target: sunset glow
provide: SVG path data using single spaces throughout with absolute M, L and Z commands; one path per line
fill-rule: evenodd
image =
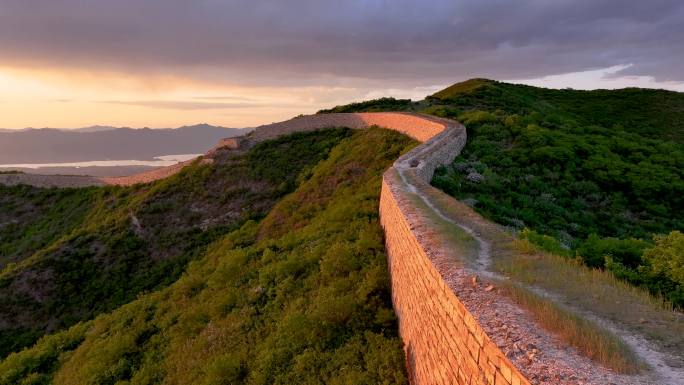
M 78 127 L 96 125 L 169 127 L 204 122 L 231 127 L 239 127 L 255 125 L 286 118 L 300 112 L 312 112 L 334 101 L 330 100 L 317 101 L 316 98 L 325 98 L 326 90 L 314 89 L 289 89 L 251 88 L 232 86 L 220 86 L 174 78 L 157 77 L 151 78 L 139 78 L 116 73 L 65 72 L 45 70 L 19 70 L 8 68 L 0 68 L 0 114 L 3 128 L 44 127 Z
M 178 0 L 135 2 L 37 1 L 5 0 L 0 5 L 0 128 L 45 127 L 75 127 L 95 125 L 170 127 L 201 122 L 232 127 L 243 127 L 268 123 L 344 103 L 384 96 L 419 99 L 454 82 L 479 77 L 561 88 L 612 88 L 635 86 L 684 90 L 680 34 L 683 9 L 663 1 L 655 5 L 636 2 L 616 7 L 590 2 L 556 2 L 528 8 L 512 2 L 491 6 L 471 1 L 430 1 L 420 5 L 407 1 L 364 1 L 329 4 L 325 2 L 260 2 L 260 6 L 241 0 L 192 3 Z

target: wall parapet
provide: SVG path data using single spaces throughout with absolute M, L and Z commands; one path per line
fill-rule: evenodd
M 464 147 L 467 137 L 465 127 L 453 121 L 424 117 L 443 126 L 441 131 L 395 161 L 394 165 L 383 174 L 380 210 L 380 218 L 385 234 L 392 288 L 392 299 L 399 321 L 400 334 L 405 344 L 409 377 L 412 384 L 530 384 L 527 380 L 515 367 L 491 339 L 448 284 L 446 278 L 435 265 L 432 256 L 438 252 L 430 241 L 430 236 L 434 229 L 430 228 L 423 212 L 415 204 L 414 196 L 422 191 L 433 188 L 429 183 L 437 167 L 451 163 Z

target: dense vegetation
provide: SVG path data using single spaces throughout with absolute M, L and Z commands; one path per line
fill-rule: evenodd
M 677 255 L 677 252 L 658 254 L 663 247 L 672 249 L 681 233 L 671 232 L 684 229 L 684 94 L 669 91 L 636 89 L 583 91 L 546 89 L 475 79 L 452 86 L 429 97 L 424 101 L 407 105 L 401 104 L 395 109 L 417 111 L 461 120 L 468 129 L 468 144 L 452 166 L 438 170 L 433 182 L 436 186 L 461 199 L 489 218 L 520 232 L 522 236 L 553 252 L 570 257 L 578 257 L 589 266 L 609 269 L 619 277 L 664 296 L 677 306 L 684 307 L 684 279 L 663 266 L 681 266 L 682 258 L 655 263 L 656 255 Z M 338 108 L 350 112 L 376 109 L 372 101 Z M 393 104 L 382 100 L 380 107 Z
M 8 187 L 0 184 L 0 270 L 8 263 L 20 260 L 51 243 L 63 234 L 68 233 L 82 223 L 86 215 L 91 209 L 98 193 L 96 188 L 72 189 L 40 189 L 24 186 Z
M 202 255 L 207 245 L 239 227 L 247 221 L 263 218 L 280 198 L 293 191 L 307 173 L 341 140 L 352 133 L 348 129 L 335 129 L 320 132 L 294 135 L 258 145 L 246 153 L 219 151 L 214 157 L 214 166 L 194 164 L 175 176 L 152 184 L 127 188 L 45 189 L 26 187 L 0 187 L 0 267 L 4 267 L 0 272 L 0 357 L 33 343 L 46 332 L 54 332 L 118 307 L 134 299 L 140 293 L 165 287 L 177 280 L 188 262 Z
M 403 354 L 390 301 L 389 280 L 378 217 L 378 204 L 382 172 L 402 153 L 413 145 L 407 137 L 386 130 L 368 129 L 345 139 L 317 166 L 299 174 L 299 187 L 275 206 L 262 222 L 247 221 L 239 228 L 211 244 L 201 258 L 193 262 L 178 281 L 165 289 L 145 295 L 114 311 L 42 339 L 32 348 L 10 355 L 0 363 L 0 384 L 156 384 L 402 384 L 406 382 Z
M 319 113 L 343 113 L 364 111 L 365 112 L 375 112 L 390 111 L 403 110 L 411 107 L 411 99 L 398 99 L 386 97 L 377 99 L 364 102 L 353 103 L 348 105 L 337 106 L 330 109 L 325 109 L 318 112 Z
M 482 79 L 474 79 L 464 82 L 458 83 L 426 98 L 432 104 L 450 109 L 492 111 L 501 110 L 508 114 L 542 114 L 555 119 L 562 118 L 566 121 L 571 121 L 580 126 L 598 126 L 609 129 L 623 130 L 650 138 L 662 140 L 672 140 L 680 143 L 684 141 L 684 93 L 662 90 L 631 88 L 616 90 L 595 90 L 589 91 L 565 89 L 560 90 L 510 84 Z

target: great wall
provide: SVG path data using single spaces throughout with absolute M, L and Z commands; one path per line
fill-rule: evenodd
M 416 114 L 400 113 L 339 113 L 305 116 L 260 127 L 244 137 L 226 139 L 202 158 L 202 162 L 211 163 L 211 156 L 217 148 L 245 149 L 256 143 L 289 133 L 332 127 L 346 127 L 357 129 L 377 126 L 402 132 L 422 143 L 395 161 L 394 165 L 384 173 L 380 202 L 380 220 L 385 233 L 392 289 L 392 299 L 399 322 L 399 331 L 405 347 L 409 379 L 412 384 L 479 384 L 502 385 L 535 384 L 683 384 L 682 370 L 662 371 L 654 377 L 617 375 L 563 344 L 558 338 L 537 326 L 532 316 L 501 294 L 488 281 L 493 275 L 487 268 L 490 248 L 498 242 L 510 242 L 511 236 L 476 214 L 473 210 L 431 186 L 430 181 L 436 168 L 451 163 L 465 145 L 467 136 L 465 127 L 454 121 Z M 76 178 L 65 182 L 67 187 L 90 185 L 127 185 L 160 179 L 178 172 L 185 164 L 178 165 L 128 177 L 99 179 Z M 0 175 L 0 183 L 13 184 L 21 183 L 49 186 L 60 185 L 54 179 L 47 183 L 18 175 Z M 454 243 L 452 235 L 457 232 L 466 235 L 462 240 L 468 247 Z M 448 210 L 450 205 L 458 206 L 458 212 Z

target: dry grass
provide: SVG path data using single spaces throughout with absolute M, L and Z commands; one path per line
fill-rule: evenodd
M 684 325 L 681 313 L 674 312 L 673 306 L 661 298 L 656 297 L 644 290 L 617 279 L 611 272 L 587 267 L 579 261 L 541 251 L 527 240 L 513 240 L 507 250 L 500 251 L 500 258 L 495 259 L 495 270 L 525 284 L 537 286 L 545 290 L 560 294 L 575 305 L 612 320 L 635 328 L 656 339 L 684 348 Z
M 499 264 L 505 271 L 521 278 L 525 271 L 534 272 L 534 281 L 545 282 L 545 278 L 539 276 L 540 269 L 554 277 L 565 277 L 572 282 L 556 282 L 566 288 L 570 284 L 575 283 L 581 285 L 574 290 L 586 291 L 588 287 L 595 294 L 609 295 L 608 290 L 616 290 L 619 296 L 648 305 L 656 309 L 671 312 L 675 311 L 673 306 L 661 297 L 654 296 L 644 289 L 640 288 L 618 279 L 610 272 L 603 270 L 587 267 L 578 259 L 573 259 L 545 252 L 541 250 L 529 241 L 524 239 L 516 239 L 511 242 L 511 248 L 517 253 L 511 261 L 520 266 L 513 266 L 510 262 Z
M 438 190 L 425 191 L 432 202 L 444 213 L 473 229 L 490 243 L 492 263 L 488 270 L 507 277 L 519 289 L 512 295 L 540 321 L 540 325 L 552 332 L 566 334 L 563 339 L 583 353 L 601 363 L 618 371 L 629 373 L 639 368 L 634 362 L 634 356 L 619 338 L 598 325 L 585 319 L 581 314 L 590 313 L 613 324 L 627 332 L 642 336 L 673 357 L 679 356 L 684 349 L 684 315 L 674 311 L 668 303 L 642 290 L 617 279 L 611 273 L 586 267 L 578 261 L 540 251 L 528 241 L 516 239 L 469 208 Z M 442 220 L 435 215 L 430 215 L 431 220 L 437 224 L 436 229 L 443 236 L 450 236 L 450 243 L 460 245 L 455 249 L 468 250 L 475 246 L 471 241 L 458 240 L 468 234 L 458 234 L 453 225 Z M 530 297 L 531 290 L 549 293 L 551 297 Z M 472 251 L 459 254 L 469 263 L 473 263 Z M 431 211 L 423 204 L 417 204 L 421 211 Z M 527 287 L 527 295 L 519 293 Z
M 502 292 L 523 308 L 529 311 L 540 325 L 557 336 L 565 343 L 573 347 L 583 354 L 596 362 L 620 374 L 635 374 L 639 372 L 641 365 L 632 351 L 616 336 L 592 322 L 580 317 L 561 307 L 557 304 L 550 300 L 539 296 L 529 290 L 514 284 L 506 283 L 500 283 Z
M 457 267 L 470 266 L 476 263 L 477 257 L 477 241 L 463 230 L 455 226 L 442 218 L 429 208 L 421 198 L 416 195 L 411 195 L 407 194 L 413 206 L 419 208 L 429 222 L 431 228 L 440 235 L 433 240 L 436 242 L 441 242 L 443 247 L 439 248 L 450 250 L 450 254 L 457 257 L 453 261 Z

